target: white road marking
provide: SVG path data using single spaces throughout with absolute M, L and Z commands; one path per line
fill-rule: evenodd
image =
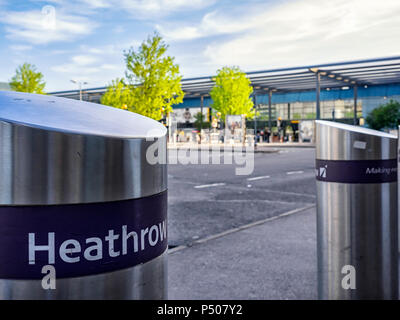
M 302 170 L 298 171 L 294 171 L 286 172 L 287 175 L 298 174 L 304 173 L 304 171 L 300 171 Z
M 226 184 L 224 183 L 213 183 L 215 184 L 200 185 L 193 187 L 197 189 L 198 189 L 210 187 L 220 186 L 224 186 Z
M 257 221 L 244 225 L 224 231 L 220 233 L 213 235 L 195 241 L 191 244 L 200 244 L 223 237 L 230 234 L 251 228 L 262 224 L 282 218 L 288 216 L 305 211 L 306 210 L 315 207 L 315 203 L 304 207 L 288 211 L 273 217 L 272 217 Z M 169 254 L 188 248 L 188 245 L 181 245 L 179 246 L 168 250 Z
M 270 176 L 261 176 L 257 177 L 247 178 L 248 181 L 253 181 L 257 180 L 270 178 Z

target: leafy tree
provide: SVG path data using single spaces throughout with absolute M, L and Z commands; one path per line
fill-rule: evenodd
M 315 119 L 316 117 L 316 113 L 315 112 L 312 112 L 308 113 L 305 115 L 306 119 Z
M 118 79 L 113 80 L 105 93 L 101 98 L 101 104 L 108 105 L 117 108 L 133 111 L 133 100 L 132 93 L 129 88 L 125 83 L 123 79 L 116 78 Z
M 130 110 L 154 119 L 159 120 L 165 115 L 172 111 L 172 105 L 182 103 L 184 94 L 181 88 L 181 78 L 179 70 L 179 65 L 174 63 L 174 58 L 165 54 L 168 48 L 158 33 L 154 33 L 154 35 L 143 42 L 136 52 L 132 47 L 128 52 L 124 52 L 127 71 L 125 72 L 132 98 L 129 110 Z
M 36 66 L 28 63 L 23 63 L 25 64 L 19 66 L 16 70 L 16 74 L 12 77 L 9 83 L 11 89 L 15 91 L 26 92 L 32 93 L 45 94 L 44 91 L 45 83 L 43 80 L 43 73 L 36 71 Z
M 301 114 L 299 113 L 294 113 L 292 116 L 293 119 L 301 119 Z
M 396 128 L 399 122 L 400 118 L 400 103 L 397 101 L 391 99 L 387 104 L 381 105 L 377 108 L 373 109 L 368 115 L 366 119 L 366 122 L 370 128 L 377 130 L 388 128 Z
M 221 114 L 222 119 L 225 120 L 226 115 L 239 115 L 243 114 L 247 117 L 254 117 L 253 101 L 250 96 L 253 91 L 250 80 L 247 78 L 246 74 L 237 67 L 224 67 L 218 70 L 215 79 L 215 85 L 211 90 L 210 95 L 213 101 L 212 108 L 222 113 Z
M 205 122 L 205 117 L 203 113 L 199 112 L 195 114 L 194 117 L 195 118 L 194 125 L 197 130 L 206 129 L 210 128 L 210 122 L 206 121 Z

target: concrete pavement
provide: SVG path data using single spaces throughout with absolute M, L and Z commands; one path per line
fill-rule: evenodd
M 313 148 L 280 148 L 278 153 L 254 153 L 254 170 L 250 175 L 240 176 L 235 174 L 235 164 L 206 165 L 177 163 L 168 167 L 168 204 L 169 208 L 168 229 L 170 250 L 169 263 L 169 298 L 175 299 L 316 299 L 316 278 L 315 209 L 297 211 L 315 206 L 315 152 Z
M 181 164 L 169 165 L 168 172 L 168 217 L 169 242 L 170 246 L 186 245 L 196 239 L 201 239 L 237 227 L 278 215 L 291 210 L 315 203 L 315 180 L 314 149 L 288 149 L 273 154 L 254 154 L 254 172 L 250 175 L 240 176 L 235 174 L 235 164 L 206 165 L 185 165 Z
M 276 216 L 226 231 L 194 242 L 192 246 L 183 246 L 171 250 L 169 257 L 169 299 L 317 299 L 317 277 L 315 205 L 309 204 Z

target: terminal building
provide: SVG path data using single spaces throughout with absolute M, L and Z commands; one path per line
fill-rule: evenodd
M 249 78 L 253 87 L 253 99 L 259 115 L 254 119 L 247 121 L 246 127 L 273 132 L 282 121 L 288 124 L 300 125 L 316 119 L 323 119 L 363 125 L 365 119 L 370 111 L 391 99 L 400 100 L 400 56 L 374 59 L 351 61 L 314 65 L 247 72 Z M 185 96 L 183 103 L 173 106 L 174 111 L 172 117 L 178 128 L 193 128 L 194 114 L 201 112 L 210 120 L 212 112 L 212 102 L 209 93 L 214 84 L 213 76 L 182 79 L 182 86 Z M 82 89 L 82 100 L 98 103 L 108 87 Z M 80 90 L 51 92 L 52 95 L 76 99 L 80 98 Z
M 11 90 L 11 89 L 8 83 L 6 82 L 0 82 L 0 91 L 7 91 Z

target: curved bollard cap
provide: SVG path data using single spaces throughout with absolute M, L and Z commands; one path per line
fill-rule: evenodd
M 0 177 L 0 205 L 72 204 L 113 201 L 139 198 L 160 193 L 166 190 L 166 128 L 160 123 L 149 118 L 127 111 L 98 104 L 51 96 L 16 92 L 0 91 Z
M 327 160 L 375 160 L 396 159 L 397 155 L 397 137 L 391 134 L 358 126 L 349 125 L 332 121 L 316 120 L 316 158 Z

